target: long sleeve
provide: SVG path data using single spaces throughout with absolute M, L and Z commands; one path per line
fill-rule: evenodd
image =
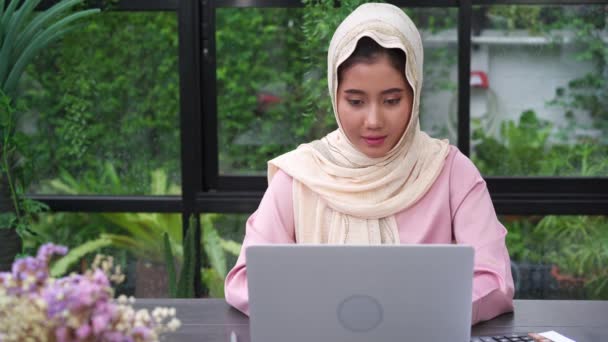
M 249 305 L 247 280 L 246 257 L 245 252 L 247 247 L 253 245 L 295 243 L 292 190 L 292 178 L 280 170 L 274 177 L 265 194 L 257 210 L 247 219 L 245 236 L 239 257 L 235 265 L 227 275 L 225 282 L 225 298 L 228 303 L 245 314 L 249 315 Z
M 510 260 L 505 242 L 506 230 L 498 220 L 485 182 L 472 162 L 462 154 L 458 153 L 455 158 L 450 179 L 453 234 L 457 243 L 471 245 L 475 251 L 473 290 L 472 324 L 491 319 L 503 313 L 512 311 L 514 288 L 510 265 Z

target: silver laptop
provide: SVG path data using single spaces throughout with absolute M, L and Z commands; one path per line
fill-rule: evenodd
M 471 246 L 449 245 L 348 246 L 318 245 L 264 245 L 248 247 L 246 251 L 250 309 L 250 333 L 252 342 L 382 342 L 432 342 L 436 341 L 465 342 L 470 341 L 474 250 Z

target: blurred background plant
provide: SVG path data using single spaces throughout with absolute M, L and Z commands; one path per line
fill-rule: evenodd
M 38 143 L 32 144 L 36 157 L 35 181 L 29 190 L 35 193 L 48 193 L 50 189 L 44 187 L 44 183 L 60 176 L 60 172 L 66 171 L 77 181 L 89 184 L 88 193 L 120 195 L 146 194 L 150 189 L 150 170 L 164 169 L 171 183 L 180 184 L 179 151 L 179 96 L 177 19 L 175 12 L 138 12 L 104 11 L 90 20 L 75 33 L 68 34 L 45 50 L 27 68 L 17 90 L 26 110 L 22 115 L 25 121 L 21 128 Z M 111 163 L 122 182 L 122 187 L 103 188 L 113 183 L 95 182 L 104 174 L 107 163 Z
M 68 241 L 74 247 L 74 251 L 88 251 L 92 246 L 109 247 L 120 253 L 118 259 L 125 269 L 133 268 L 132 272 L 127 274 L 127 281 L 135 277 L 134 285 L 136 297 L 157 297 L 183 295 L 188 291 L 182 287 L 180 291 L 170 288 L 170 281 L 178 282 L 175 274 L 168 274 L 168 262 L 166 253 L 170 251 L 173 268 L 179 270 L 183 264 L 191 264 L 192 255 L 186 263 L 183 245 L 191 242 L 182 240 L 183 225 L 180 214 L 152 213 L 100 213 L 93 215 L 86 215 L 75 217 L 71 214 L 56 214 L 48 217 L 32 227 L 38 238 L 29 248 L 33 249 L 47 241 Z M 223 280 L 227 273 L 227 255 L 238 255 L 240 245 L 234 241 L 222 238 L 215 227 L 216 221 L 222 215 L 204 215 L 202 224 L 204 257 L 201 272 L 205 286 L 213 296 L 223 296 Z M 107 162 L 99 179 L 84 182 L 76 179 L 64 170 L 60 172 L 60 178 L 51 180 L 42 185 L 54 193 L 76 195 L 100 189 L 117 189 L 124 186 L 113 165 Z M 160 169 L 151 171 L 148 194 L 155 195 L 168 195 L 180 193 L 177 184 L 170 184 L 166 172 Z M 83 225 L 75 232 L 55 228 L 64 220 L 70 221 L 62 224 L 73 224 L 80 221 Z M 135 267 L 129 265 L 129 257 L 135 257 Z M 80 260 L 72 259 L 74 263 Z
M 189 298 L 194 297 L 194 279 L 196 273 L 195 257 L 196 259 L 195 249 L 196 243 L 195 238 L 196 220 L 192 215 L 189 219 L 188 229 L 184 240 L 182 257 L 181 260 L 175 257 L 171 241 L 167 232 L 163 232 L 163 249 L 168 280 L 169 295 L 174 298 Z M 177 275 L 179 272 L 179 278 Z
M 332 34 L 343 18 L 360 4 L 367 2 L 363 0 L 342 1 L 337 8 L 334 0 L 303 0 L 304 8 L 219 8 L 216 15 L 217 95 L 219 154 L 219 174 L 265 174 L 267 160 L 292 149 L 301 143 L 317 139 L 337 128 L 327 88 L 326 67 L 327 50 Z M 425 91 L 448 90 L 453 92 L 457 84 L 450 76 L 450 69 L 456 65 L 456 55 L 447 46 L 425 49 L 428 65 L 426 69 Z M 429 34 L 456 28 L 457 12 L 440 8 L 406 8 L 406 12 Z
M 201 270 L 201 276 L 209 291 L 209 295 L 212 297 L 224 298 L 224 280 L 230 267 L 233 265 L 240 252 L 241 244 L 229 238 L 224 238 L 220 236 L 219 232 L 226 233 L 228 227 L 222 225 L 222 220 L 224 215 L 218 214 L 201 215 L 201 224 L 203 231 L 203 247 L 208 260 L 208 265 Z M 240 241 L 240 236 L 236 237 Z
M 43 204 L 25 198 L 32 176 L 34 152 L 29 137 L 18 129 L 23 120 L 23 105 L 18 102 L 20 95 L 17 91 L 17 87 L 26 69 L 37 55 L 48 48 L 50 44 L 79 27 L 83 19 L 100 11 L 96 9 L 74 10 L 84 0 L 61 0 L 46 10 L 34 13 L 41 0 L 26 0 L 21 1 L 0 2 L 0 167 L 0 229 L 0 270 L 4 270 L 12 261 L 15 255 L 21 251 L 21 241 L 17 234 L 22 237 L 29 229 L 32 217 L 46 208 Z
M 591 67 L 562 86 L 556 87 L 554 97 L 545 104 L 548 109 L 556 110 L 562 114 L 549 120 L 541 118 L 533 109 L 522 112 L 517 121 L 508 120 L 502 123 L 499 137 L 491 137 L 479 129 L 472 131 L 472 159 L 485 176 L 526 176 L 605 177 L 608 173 L 608 105 L 608 45 L 606 41 L 606 9 L 601 6 L 552 6 L 498 5 L 477 8 L 489 27 L 500 30 L 507 35 L 523 30 L 531 36 L 549 38 L 555 48 L 563 48 L 565 42 L 572 43 L 575 61 L 588 63 Z M 608 216 L 563 216 L 549 215 L 545 216 L 506 216 L 501 219 L 509 231 L 507 242 L 512 259 L 517 267 L 521 266 L 520 275 L 530 282 L 544 278 L 545 283 L 536 288 L 524 288 L 523 296 L 550 298 L 608 299 L 608 275 L 605 270 L 608 263 L 608 251 L 606 247 Z M 544 286 L 545 293 L 534 292 Z M 535 265 L 538 271 L 530 270 Z M 529 274 L 525 276 L 524 267 Z
M 604 216 L 593 217 L 585 216 L 561 216 L 549 215 L 544 217 L 507 217 L 502 220 L 509 232 L 506 239 L 510 254 L 515 264 L 522 263 L 540 264 L 547 273 L 550 269 L 541 264 L 557 265 L 557 270 L 570 278 L 562 278 L 553 270 L 553 281 L 546 276 L 547 287 L 561 285 L 561 293 L 558 289 L 548 296 L 575 298 L 608 298 L 608 275 L 605 271 L 608 260 L 608 250 L 602 243 L 608 242 L 608 218 Z M 480 129 L 473 132 L 475 151 L 472 159 L 484 175 L 528 175 L 585 176 L 583 177 L 602 176 L 608 173 L 608 147 L 587 137 L 574 144 L 568 142 L 549 142 L 549 135 L 553 126 L 546 120 L 539 119 L 533 111 L 525 111 L 521 116 L 519 122 L 507 121 L 502 123 L 500 139 L 488 136 Z M 583 279 L 579 282 L 565 281 L 556 285 L 562 279 Z M 524 281 L 531 281 L 531 277 L 527 276 Z
M 31 186 L 22 188 L 35 194 L 180 195 L 178 42 L 176 13 L 104 11 L 45 49 L 26 67 L 15 91 L 18 97 L 11 107 L 22 119 L 17 129 L 33 142 L 21 145 L 32 158 L 20 161 L 37 167 L 23 168 Z M 305 8 L 216 8 L 217 101 L 220 174 L 265 174 L 266 160 L 305 142 L 336 128 L 327 92 L 325 61 L 329 39 L 340 20 L 363 0 L 343 0 L 337 9 L 333 0 L 304 1 Z M 593 64 L 594 69 L 555 89 L 555 98 L 546 105 L 563 112 L 564 118 L 544 119 L 539 111 L 524 111 L 517 119 L 503 124 L 500 139 L 477 131 L 472 132 L 473 159 L 485 176 L 606 176 L 606 126 L 608 122 L 606 49 L 601 30 L 605 30 L 605 13 L 592 6 L 542 6 L 506 5 L 475 9 L 492 27 L 509 31 L 525 29 L 532 35 L 550 36 L 558 45 L 563 37 L 553 31 L 571 31 L 577 43 L 578 59 Z M 54 241 L 74 248 L 108 243 L 101 235 L 121 237 L 101 249 L 115 254 L 115 260 L 128 272 L 135 273 L 134 255 L 164 267 L 163 235 L 166 231 L 177 264 L 182 256 L 182 222 L 178 215 L 143 213 L 56 213 L 34 216 L 32 233 L 25 236 L 25 252 L 32 254 L 44 241 Z M 588 278 L 607 258 L 590 243 L 594 237 L 598 242 L 607 234 L 587 226 L 604 224 L 606 217 L 558 217 L 554 220 L 536 216 L 502 217 L 510 232 L 507 239 L 513 259 L 519 262 L 557 264 L 561 273 Z M 236 259 L 248 214 L 201 214 L 205 257 L 201 275 L 212 296 L 223 296 L 223 278 Z M 446 46 L 425 50 L 425 92 L 432 91 L 432 103 L 438 90 L 456 91 L 451 70 L 455 68 L 457 53 Z M 409 8 L 405 10 L 425 33 L 443 34 L 457 28 L 457 12 L 436 8 Z M 587 228 L 591 240 L 580 232 L 569 243 L 560 241 L 550 231 L 549 225 L 568 227 L 578 224 Z M 91 252 L 69 263 L 69 270 L 79 269 L 91 262 Z M 594 289 L 601 289 L 605 276 L 587 282 Z M 581 112 L 590 114 L 591 121 L 585 122 L 576 119 Z M 598 128 L 600 133 L 589 137 L 580 132 Z M 600 260 L 586 262 L 583 252 Z M 100 1 L 102 7 L 112 6 L 113 1 Z M 580 260 L 584 270 L 571 265 Z M 563 249 L 575 254 L 558 253 Z

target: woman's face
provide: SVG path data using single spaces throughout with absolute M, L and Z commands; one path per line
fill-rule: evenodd
M 342 72 L 337 94 L 337 105 L 338 117 L 342 127 L 350 142 L 360 151 L 369 157 L 374 158 L 383 157 L 397 144 L 406 129 L 411 115 L 413 94 L 411 88 L 406 82 L 403 72 L 398 71 L 390 64 L 387 55 L 383 55 L 370 64 L 364 63 L 356 63 Z

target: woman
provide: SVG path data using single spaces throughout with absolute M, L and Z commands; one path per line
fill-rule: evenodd
M 423 50 L 420 36 L 415 26 L 403 11 L 393 5 L 369 3 L 359 7 L 344 20 L 334 34 L 328 51 L 328 83 L 335 116 L 339 129 L 316 141 L 306 144 L 269 162 L 268 173 L 269 186 L 257 211 L 248 219 L 242 252 L 236 264 L 226 277 L 225 292 L 227 302 L 247 315 L 249 311 L 245 251 L 249 245 L 277 243 L 386 244 L 459 243 L 473 246 L 475 250 L 473 289 L 473 324 L 512 310 L 513 284 L 508 253 L 505 244 L 506 231 L 497 219 L 485 182 L 470 160 L 447 142 L 431 138 L 420 130 L 419 119 L 420 92 L 422 88 Z

